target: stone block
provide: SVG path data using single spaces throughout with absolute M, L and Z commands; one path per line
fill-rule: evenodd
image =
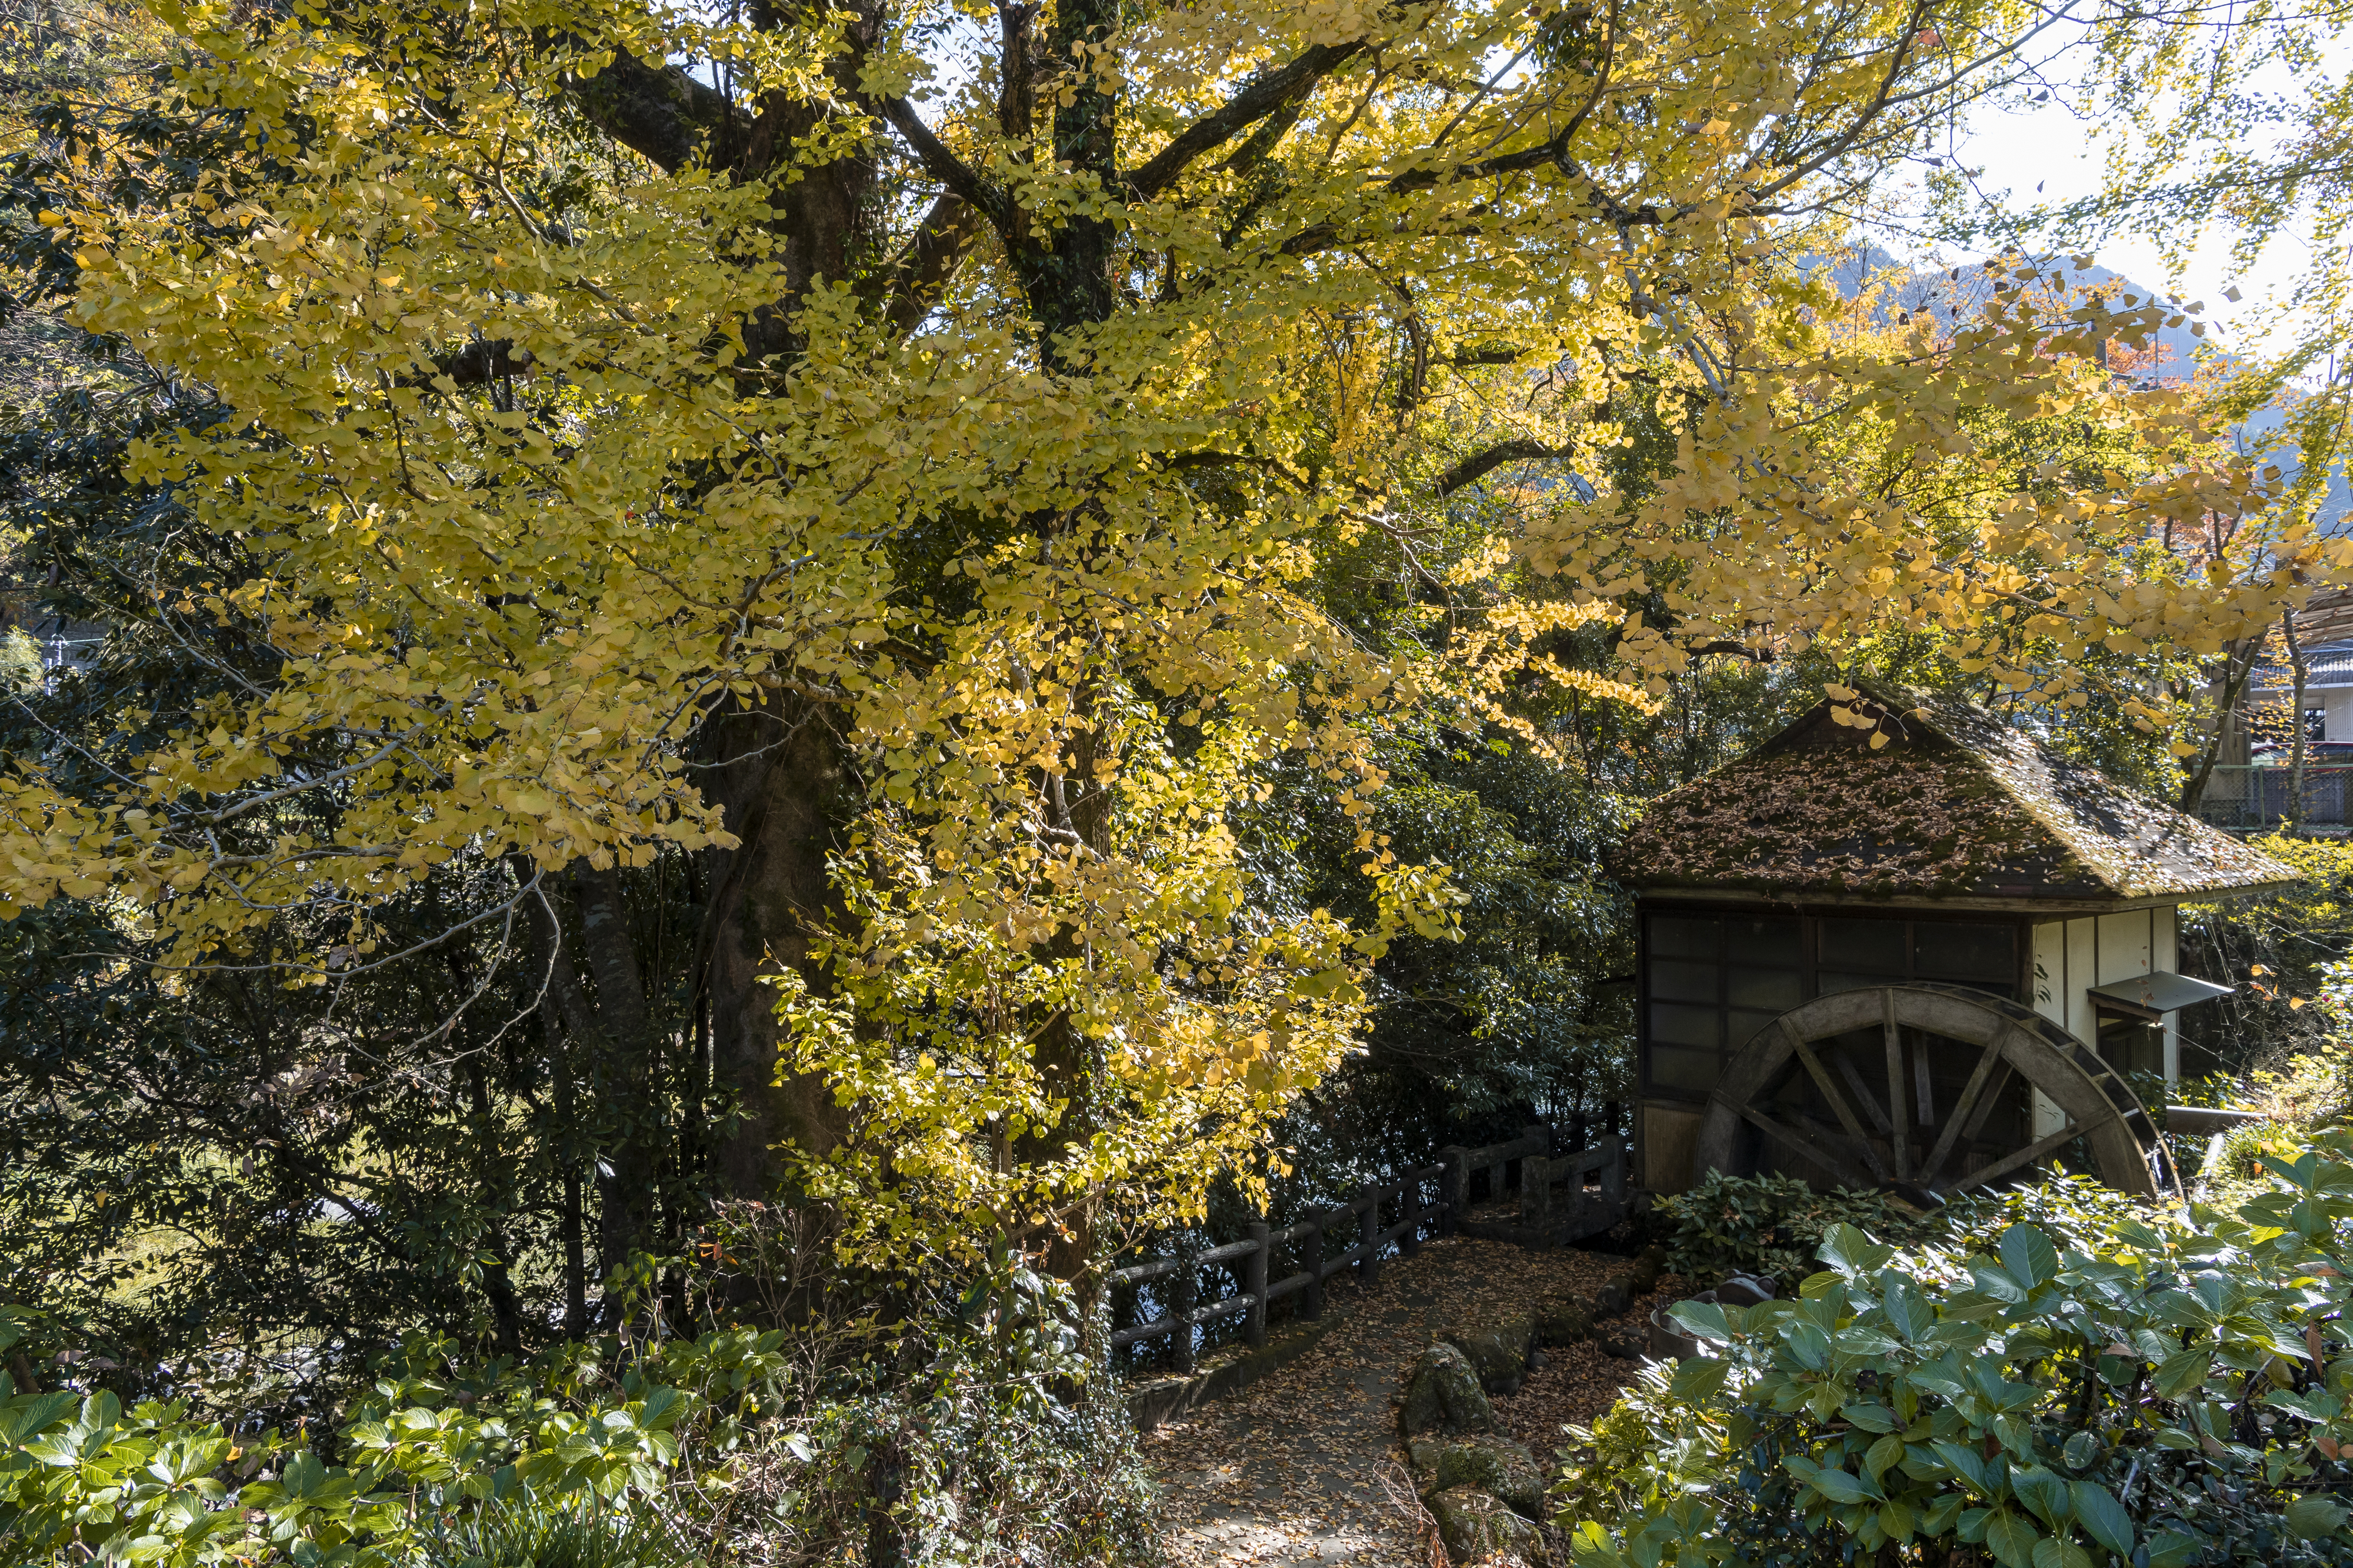
M 1546 1485 L 1543 1471 L 1534 1455 L 1524 1446 L 1502 1436 L 1472 1435 L 1447 1443 L 1438 1455 L 1433 1487 L 1441 1493 L 1461 1486 L 1473 1486 L 1501 1500 L 1514 1511 L 1532 1521 L 1542 1521 Z
M 1437 1492 L 1428 1502 L 1441 1540 L 1455 1564 L 1482 1563 L 1493 1568 L 1529 1562 L 1540 1549 L 1536 1528 L 1490 1494 L 1475 1487 L 1467 1485 Z
M 1404 1436 L 1409 1438 L 1435 1431 L 1456 1435 L 1470 1432 L 1493 1432 L 1496 1426 L 1493 1412 L 1472 1365 L 1461 1350 L 1448 1343 L 1433 1344 L 1421 1354 L 1409 1378 L 1398 1416 Z
M 1592 1304 L 1578 1298 L 1564 1297 L 1544 1307 L 1535 1316 L 1535 1334 L 1542 1345 L 1559 1346 L 1578 1342 L 1588 1337 L 1595 1318 Z
M 1461 1351 L 1471 1363 L 1485 1394 L 1495 1395 L 1515 1394 L 1525 1381 L 1529 1354 L 1534 1345 L 1534 1321 L 1519 1317 L 1495 1329 L 1477 1331 L 1447 1331 L 1440 1339 Z
M 1648 1293 L 1655 1288 L 1664 1269 L 1666 1254 L 1663 1248 L 1654 1244 L 1643 1247 L 1635 1257 L 1626 1277 L 1630 1296 L 1641 1296 Z

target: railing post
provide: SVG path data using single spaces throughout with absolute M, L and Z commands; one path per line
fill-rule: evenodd
M 1605 1197 L 1614 1209 L 1623 1205 L 1627 1170 L 1626 1150 L 1623 1142 L 1613 1132 L 1606 1142 L 1611 1158 L 1602 1168 L 1602 1190 Z
M 1521 1166 L 1520 1217 L 1522 1225 L 1546 1228 L 1549 1225 L 1551 1161 L 1541 1155 L 1523 1156 Z
M 1323 1255 L 1324 1243 L 1323 1224 L 1320 1218 L 1306 1221 L 1306 1233 L 1301 1239 L 1302 1258 L 1308 1282 L 1301 1291 L 1300 1317 L 1312 1321 L 1321 1317 L 1324 1303 Z
M 1179 1267 L 1172 1278 L 1171 1310 L 1177 1325 L 1175 1331 L 1175 1370 L 1181 1374 L 1192 1373 L 1195 1365 L 1192 1315 L 1197 1304 L 1198 1290 L 1197 1271 L 1191 1248 L 1187 1247 L 1179 1253 Z
M 1569 1152 L 1580 1152 L 1588 1147 L 1589 1118 L 1580 1110 L 1569 1119 Z
M 1262 1221 L 1252 1221 L 1247 1229 L 1255 1249 L 1249 1255 L 1245 1267 L 1245 1289 L 1252 1300 L 1246 1321 L 1246 1342 L 1252 1348 L 1262 1347 L 1266 1341 L 1268 1308 L 1266 1297 L 1269 1272 L 1270 1226 Z
M 1440 1200 L 1443 1205 L 1440 1224 L 1440 1236 L 1455 1235 L 1462 1210 L 1467 1205 L 1469 1175 L 1468 1151 L 1459 1146 L 1449 1146 L 1439 1151 L 1442 1168 L 1440 1178 Z
M 1376 1187 L 1366 1192 L 1359 1216 L 1359 1235 L 1362 1249 L 1356 1270 L 1359 1287 L 1369 1292 L 1377 1286 L 1378 1274 L 1377 1254 L 1379 1227 L 1380 1189 Z
M 1409 1165 L 1405 1172 L 1399 1222 L 1399 1245 L 1401 1256 L 1411 1257 L 1417 1253 L 1420 1243 L 1419 1233 L 1423 1213 L 1420 1198 L 1421 1176 Z

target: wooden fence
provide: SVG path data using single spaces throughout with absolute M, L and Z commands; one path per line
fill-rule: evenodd
M 1265 1343 L 1269 1305 L 1296 1294 L 1299 1318 L 1321 1316 L 1325 1281 L 1351 1269 L 1366 1289 L 1377 1284 L 1382 1254 L 1392 1243 L 1403 1258 L 1418 1252 L 1426 1226 L 1451 1235 L 1470 1205 L 1474 1177 L 1485 1173 L 1487 1201 L 1503 1200 L 1511 1165 L 1520 1166 L 1522 1216 L 1590 1211 L 1586 1177 L 1599 1174 L 1599 1193 L 1622 1209 L 1625 1164 L 1623 1144 L 1611 1133 L 1596 1147 L 1553 1159 L 1551 1130 L 1538 1123 L 1507 1142 L 1475 1148 L 1451 1146 L 1440 1151 L 1440 1162 L 1366 1187 L 1349 1201 L 1281 1229 L 1253 1220 L 1244 1239 L 1203 1250 L 1151 1258 L 1110 1273 L 1111 1284 L 1141 1286 L 1166 1279 L 1166 1313 L 1151 1321 L 1113 1331 L 1113 1349 L 1172 1336 L 1176 1371 L 1190 1373 L 1195 1361 L 1194 1329 L 1237 1316 L 1244 1318 L 1244 1340 L 1254 1348 Z M 1200 1299 L 1203 1269 L 1220 1269 L 1238 1279 L 1238 1288 L 1207 1301 Z M 1277 1247 L 1285 1250 L 1299 1266 L 1282 1279 L 1269 1279 Z M 1577 1185 L 1567 1207 L 1555 1201 L 1553 1187 L 1574 1179 Z M 1335 1236 L 1351 1244 L 1328 1257 L 1325 1248 Z M 1391 1226 L 1380 1223 L 1385 1206 L 1397 1215 Z

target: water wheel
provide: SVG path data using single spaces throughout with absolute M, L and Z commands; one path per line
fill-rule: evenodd
M 1694 1154 L 1694 1175 L 1782 1171 L 1823 1185 L 1915 1187 L 1940 1194 L 2000 1184 L 2081 1142 L 2101 1179 L 2118 1189 L 2149 1197 L 2176 1184 L 2150 1118 L 2125 1080 L 2069 1032 L 2022 1005 L 1957 984 L 1914 984 L 1838 992 L 1799 1005 L 1766 1026 L 1730 1060 L 1708 1103 Z M 2036 1137 L 2031 1090 L 2063 1112 L 2064 1126 Z

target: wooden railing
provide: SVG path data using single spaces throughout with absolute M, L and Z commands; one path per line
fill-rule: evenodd
M 1562 1157 L 1530 1156 L 1523 1162 L 1520 1192 L 1521 1224 L 1542 1230 L 1576 1228 L 1580 1221 L 1597 1230 L 1616 1223 L 1624 1214 L 1627 1163 L 1625 1142 L 1612 1132 L 1593 1146 Z M 1562 1183 L 1569 1184 L 1566 1193 L 1554 1190 Z
M 1244 1239 L 1201 1250 L 1154 1258 L 1110 1272 L 1109 1283 L 1141 1287 L 1166 1279 L 1165 1313 L 1153 1321 L 1113 1331 L 1113 1349 L 1173 1337 L 1172 1362 L 1180 1374 L 1193 1369 L 1195 1329 L 1238 1316 L 1244 1318 L 1244 1341 L 1254 1348 L 1265 1343 L 1269 1305 L 1296 1294 L 1298 1317 L 1312 1320 L 1322 1315 L 1324 1282 L 1351 1269 L 1364 1289 L 1376 1286 L 1383 1252 L 1393 1243 L 1401 1258 L 1415 1255 L 1430 1225 L 1441 1236 L 1451 1234 L 1469 1205 L 1473 1175 L 1485 1171 L 1489 1202 L 1504 1197 L 1509 1166 L 1519 1164 L 1524 1213 L 1532 1185 L 1547 1213 L 1553 1184 L 1575 1178 L 1581 1195 L 1586 1173 L 1602 1173 L 1604 1192 L 1623 1198 L 1624 1146 L 1612 1135 L 1599 1147 L 1552 1160 L 1550 1129 L 1535 1123 L 1511 1142 L 1475 1148 L 1448 1146 L 1439 1162 L 1367 1186 L 1348 1201 L 1278 1230 L 1259 1219 L 1248 1224 Z M 1211 1268 L 1239 1276 L 1239 1288 L 1208 1301 L 1200 1300 L 1201 1271 Z M 1278 1247 L 1300 1264 L 1281 1279 L 1269 1278 Z M 1334 1236 L 1349 1237 L 1352 1244 L 1327 1258 L 1325 1248 Z M 1397 1221 L 1384 1227 L 1382 1210 L 1393 1205 Z

